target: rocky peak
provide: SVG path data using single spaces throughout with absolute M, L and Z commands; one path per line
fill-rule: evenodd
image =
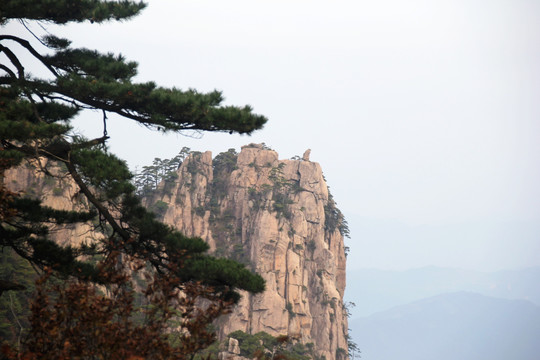
M 346 232 L 346 225 L 329 192 L 319 164 L 309 160 L 309 152 L 300 160 L 280 160 L 278 153 L 262 145 L 253 144 L 242 147 L 239 155 L 232 149 L 213 158 L 210 152 L 192 152 L 180 165 L 175 176 L 163 181 L 143 202 L 162 217 L 163 221 L 175 227 L 189 236 L 199 236 L 209 244 L 214 255 L 231 258 L 242 262 L 266 279 L 266 291 L 258 296 L 245 293 L 233 312 L 219 321 L 217 325 L 220 339 L 231 345 L 223 354 L 240 358 L 235 342 L 228 335 L 238 331 L 253 335 L 263 332 L 275 337 L 285 335 L 293 342 L 304 344 L 313 359 L 342 359 L 346 357 L 348 325 L 343 302 L 346 260 L 343 237 Z M 72 209 L 85 206 L 85 202 L 77 202 L 76 186 L 59 178 L 51 182 L 33 167 L 21 167 L 9 170 L 3 180 L 13 191 L 26 190 L 40 196 L 46 205 L 60 209 Z M 56 238 L 62 245 L 92 241 L 92 237 L 102 235 L 94 233 L 89 225 L 82 224 L 56 232 Z M 62 167 L 52 168 L 62 174 Z
M 221 339 L 226 339 L 227 335 L 239 329 L 251 335 L 263 331 L 273 336 L 286 335 L 310 346 L 318 358 L 334 359 L 346 356 L 348 327 L 343 304 L 345 285 L 344 221 L 329 192 L 319 163 L 309 161 L 309 152 L 300 160 L 280 160 L 276 152 L 258 144 L 243 146 L 239 155 L 233 150 L 220 154 L 213 160 L 210 152 L 194 153 L 187 157 L 178 170 L 177 180 L 162 183 L 154 195 L 145 201 L 149 207 L 159 207 L 164 221 L 190 236 L 199 236 L 209 243 L 214 254 L 235 259 L 246 264 L 265 278 L 267 290 L 263 293 L 255 296 L 246 293 L 232 314 L 221 320 L 218 326 Z

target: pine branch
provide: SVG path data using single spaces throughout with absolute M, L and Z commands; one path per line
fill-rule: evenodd
M 47 69 L 57 77 L 59 76 L 55 69 L 49 64 L 45 58 L 30 45 L 29 41 L 20 38 L 12 35 L 0 35 L 0 41 L 5 40 L 10 40 L 14 41 L 18 43 L 25 48 L 37 59 L 47 67 Z M 23 80 L 24 76 L 18 76 Z M 18 63 L 18 58 L 17 61 Z
M 0 279 L 0 296 L 2 295 L 3 291 L 16 290 L 24 290 L 27 288 L 26 287 L 22 285 L 8 280 L 4 280 Z
M 13 78 L 17 78 L 17 75 L 10 69 L 6 66 L 2 64 L 0 64 L 0 69 L 4 70 L 9 76 Z
M 96 208 L 99 212 L 107 221 L 114 231 L 118 233 L 122 237 L 125 242 L 131 239 L 130 235 L 125 229 L 120 226 L 116 220 L 108 210 L 94 195 L 86 185 L 77 171 L 74 165 L 69 161 L 65 161 L 66 166 L 71 176 L 78 186 L 81 191 L 86 197 Z

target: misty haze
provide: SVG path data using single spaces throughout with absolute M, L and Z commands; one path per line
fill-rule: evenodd
M 243 359 L 281 357 L 298 360 L 451 360 L 538 360 L 540 352 L 540 93 L 540 2 L 523 0 L 287 1 L 152 0 L 146 5 L 123 3 L 114 9 L 95 2 L 7 0 L 0 5 L 0 201 L 0 341 L 5 357 L 154 358 L 180 356 Z M 201 298 L 213 306 L 199 308 Z

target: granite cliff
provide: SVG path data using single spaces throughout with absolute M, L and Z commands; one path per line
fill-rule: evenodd
M 39 198 L 45 206 L 60 210 L 74 210 L 81 211 L 88 210 L 88 204 L 86 198 L 80 194 L 77 185 L 66 177 L 66 170 L 61 166 L 55 163 L 48 163 L 47 160 L 42 158 L 39 164 L 33 161 L 21 166 L 9 169 L 4 175 L 4 181 L 6 185 L 11 191 L 32 197 Z M 84 223 L 79 223 L 55 228 L 51 227 L 51 234 L 57 243 L 64 245 L 79 245 L 82 243 L 92 243 L 98 238 L 103 237 L 102 233 L 96 231 L 90 224 Z M 46 168 L 54 177 L 46 175 L 40 168 Z
M 232 258 L 244 263 L 266 279 L 266 291 L 259 295 L 244 294 L 241 301 L 232 314 L 222 319 L 218 325 L 220 339 L 226 339 L 227 335 L 237 330 L 252 334 L 262 331 L 274 336 L 287 335 L 314 349 L 317 356 L 332 359 L 346 357 L 348 327 L 343 300 L 345 288 L 345 275 L 346 259 L 343 236 L 346 231 L 346 225 L 330 194 L 319 164 L 309 161 L 309 150 L 298 160 L 279 160 L 277 153 L 260 145 L 251 144 L 243 147 L 239 155 L 232 149 L 213 158 L 210 152 L 189 154 L 178 169 L 176 180 L 162 182 L 152 195 L 145 199 L 146 205 L 156 210 L 164 221 L 190 236 L 199 236 L 207 242 L 215 255 Z
M 243 263 L 266 279 L 266 291 L 258 296 L 245 293 L 235 310 L 216 324 L 220 339 L 229 344 L 236 341 L 227 337 L 238 329 L 247 334 L 267 333 L 273 336 L 287 335 L 294 341 L 305 345 L 316 359 L 344 359 L 347 355 L 348 325 L 344 303 L 346 255 L 343 236 L 347 231 L 343 217 L 329 192 L 319 164 L 309 160 L 309 151 L 296 160 L 279 160 L 277 153 L 261 145 L 252 144 L 242 148 L 238 155 L 233 149 L 213 157 L 210 152 L 193 152 L 183 160 L 175 175 L 162 182 L 144 198 L 144 203 L 158 214 L 164 221 L 190 236 L 198 236 L 207 242 L 215 256 L 232 258 Z M 57 209 L 84 209 L 87 205 L 83 196 L 79 196 L 77 186 L 61 177 L 65 170 L 55 165 L 50 166 L 48 170 L 58 174 L 57 178 L 48 177 L 31 165 L 8 170 L 3 180 L 13 192 L 23 191 L 42 199 L 44 204 Z M 53 230 L 56 240 L 63 245 L 85 242 L 90 243 L 102 235 L 86 223 Z M 238 351 L 232 351 L 228 354 L 238 358 Z

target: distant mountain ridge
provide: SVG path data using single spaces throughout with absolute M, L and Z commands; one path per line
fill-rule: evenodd
M 512 300 L 496 298 L 468 292 L 457 292 L 443 294 L 395 307 L 389 310 L 377 313 L 367 317 L 351 320 L 350 325 L 354 329 L 352 334 L 362 353 L 362 359 L 373 360 L 456 360 L 536 360 L 540 351 L 540 307 L 527 300 Z
M 349 280 L 347 286 L 346 298 L 357 305 L 352 311 L 353 318 L 365 316 L 397 306 L 440 294 L 461 291 L 466 291 L 504 299 L 522 299 L 540 305 L 540 267 L 517 270 L 507 270 L 488 273 L 484 272 L 431 266 L 403 271 L 394 271 L 370 269 L 350 270 L 347 275 Z

